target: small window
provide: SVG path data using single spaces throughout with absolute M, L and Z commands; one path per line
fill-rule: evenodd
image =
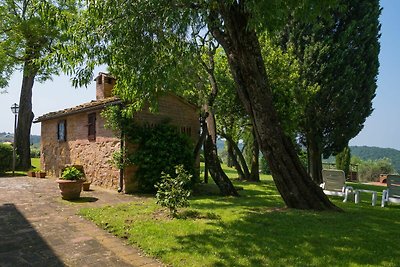
M 60 141 L 66 141 L 66 120 L 61 120 L 63 121 L 59 121 L 57 125 L 57 140 Z
M 92 141 L 96 140 L 96 113 L 92 113 L 88 114 L 88 140 Z

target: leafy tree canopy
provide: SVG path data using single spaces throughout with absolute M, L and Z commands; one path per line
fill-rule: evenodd
M 268 161 L 276 184 L 287 205 L 294 208 L 322 210 L 338 210 L 312 181 L 300 163 L 291 140 L 286 137 L 275 109 L 267 72 L 264 65 L 258 35 L 268 29 L 278 28 L 289 13 L 295 10 L 296 16 L 301 14 L 305 17 L 314 17 L 335 1 L 215 1 L 133 1 L 110 0 L 106 1 L 90 1 L 87 9 L 83 11 L 82 18 L 71 31 L 75 33 L 72 48 L 65 48 L 61 56 L 69 65 L 66 70 L 77 74 L 75 84 L 83 84 L 90 81 L 94 64 L 107 64 L 113 74 L 119 78 L 114 92 L 128 102 L 134 103 L 130 109 L 138 109 L 146 102 L 154 102 L 156 94 L 168 90 L 178 90 L 186 84 L 181 81 L 192 80 L 192 69 L 197 67 L 197 60 L 202 51 L 201 37 L 210 31 L 227 55 L 230 70 L 235 81 L 235 87 L 241 101 L 255 128 L 255 134 L 261 150 Z
M 317 23 L 308 23 L 292 17 L 286 28 L 286 32 L 280 40 L 285 47 L 293 51 L 301 66 L 300 71 L 302 98 L 297 99 L 303 108 L 301 131 L 308 137 L 313 136 L 313 140 L 308 141 L 319 143 L 325 156 L 338 153 L 347 145 L 348 141 L 360 132 L 366 119 L 372 113 L 372 100 L 375 96 L 377 74 L 379 65 L 378 58 L 380 47 L 379 43 L 380 31 L 379 17 L 380 13 L 379 1 L 354 1 L 340 0 L 340 7 L 332 8 L 329 12 L 330 16 L 319 19 Z
M 51 74 L 58 74 L 59 69 L 53 64 L 49 64 L 55 60 L 48 60 L 49 55 L 53 55 L 55 46 L 66 40 L 65 32 L 60 30 L 68 25 L 68 21 L 76 13 L 75 1 L 69 0 L 52 1 L 40 0 L 6 0 L 1 2 L 0 9 L 0 88 L 8 87 L 8 81 L 13 72 L 23 70 L 24 64 L 29 66 L 28 71 L 36 74 L 37 81 L 44 81 L 51 78 Z

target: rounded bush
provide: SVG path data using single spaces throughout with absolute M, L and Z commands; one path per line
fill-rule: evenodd
M 13 151 L 13 149 L 11 145 L 5 144 L 0 144 L 0 173 L 8 171 L 12 169 Z

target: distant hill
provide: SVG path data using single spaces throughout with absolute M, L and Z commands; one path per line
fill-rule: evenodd
M 7 142 L 12 142 L 13 140 L 13 134 L 4 132 L 0 133 L 0 143 Z
M 387 158 L 391 159 L 392 162 L 395 169 L 400 172 L 400 151 L 395 149 L 389 148 L 372 147 L 364 146 L 350 146 L 352 156 L 356 156 L 364 160 L 374 160 L 383 158 Z
M 7 142 L 13 142 L 13 137 L 15 136 L 11 133 L 1 132 L 0 135 L 0 143 Z M 32 145 L 34 145 L 40 147 L 40 143 L 41 137 L 38 135 L 31 135 L 30 141 Z
M 400 151 L 395 149 L 389 148 L 372 147 L 366 146 L 350 146 L 351 151 L 351 155 L 361 158 L 363 160 L 375 160 L 385 158 L 391 159 L 393 165 L 396 170 L 400 173 Z M 221 152 L 224 148 L 224 141 L 220 139 L 217 142 L 218 152 Z M 336 158 L 332 156 L 327 159 L 323 159 L 323 162 L 334 163 Z

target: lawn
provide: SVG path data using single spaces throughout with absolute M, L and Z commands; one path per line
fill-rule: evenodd
M 27 174 L 27 172 L 26 171 L 16 170 L 13 176 L 12 171 L 8 171 L 0 175 L 5 177 L 18 176 L 26 176 Z M 31 164 L 33 168 L 36 168 L 40 169 L 40 158 L 31 158 Z
M 40 158 L 31 158 L 31 164 L 33 168 L 41 169 L 40 168 Z
M 239 198 L 217 196 L 209 193 L 192 197 L 189 208 L 180 210 L 181 217 L 177 219 L 169 219 L 167 211 L 156 205 L 154 198 L 144 198 L 140 201 L 116 206 L 81 210 L 80 214 L 89 219 L 108 231 L 142 248 L 147 254 L 161 259 L 164 263 L 174 266 L 351 266 L 399 266 L 400 246 L 398 235 L 400 228 L 400 206 L 391 206 L 383 208 L 379 206 L 371 207 L 370 195 L 363 195 L 362 202 L 357 205 L 352 202 L 343 203 L 340 198 L 332 198 L 333 202 L 344 210 L 344 213 L 302 211 L 286 209 L 270 177 L 264 176 L 262 182 L 258 184 L 234 181 L 235 185 L 242 187 Z M 382 191 L 381 187 L 367 186 L 352 183 L 352 187 Z M 211 192 L 214 184 L 200 186 L 202 192 Z M 228 170 L 229 175 L 234 175 L 233 170 Z

